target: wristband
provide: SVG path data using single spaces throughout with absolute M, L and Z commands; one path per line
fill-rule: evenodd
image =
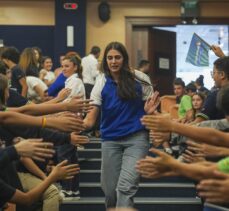
M 42 127 L 43 129 L 46 125 L 47 121 L 46 117 L 42 117 Z

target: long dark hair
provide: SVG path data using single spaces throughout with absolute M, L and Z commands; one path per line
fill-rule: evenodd
M 113 49 L 118 51 L 122 56 L 123 58 L 123 64 L 120 71 L 119 79 L 117 83 L 117 92 L 118 96 L 122 99 L 129 100 L 134 99 L 138 97 L 140 97 L 136 92 L 136 79 L 140 82 L 149 85 L 151 85 L 137 77 L 131 69 L 129 65 L 129 57 L 126 49 L 123 44 L 122 44 L 118 42 L 112 42 L 107 45 L 107 46 L 104 52 L 104 54 L 102 62 L 102 70 L 106 76 L 112 77 L 107 63 L 107 55 L 109 51 Z

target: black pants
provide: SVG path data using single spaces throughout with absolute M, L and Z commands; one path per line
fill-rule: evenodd
M 58 163 L 62 162 L 64 160 L 68 160 L 69 164 L 77 164 L 78 162 L 78 156 L 77 149 L 74 145 L 70 144 L 66 144 L 56 147 L 56 151 L 57 153 L 56 158 Z M 72 178 L 73 179 L 67 180 L 62 180 L 61 183 L 62 189 L 67 191 L 71 191 L 75 192 L 79 190 L 79 173 Z
M 90 95 L 92 90 L 94 86 L 94 85 L 86 83 L 83 85 L 85 86 L 86 98 L 86 99 L 90 99 Z

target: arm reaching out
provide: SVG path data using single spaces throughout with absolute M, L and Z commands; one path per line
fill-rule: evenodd
M 174 132 L 184 136 L 186 136 L 196 141 L 201 142 L 202 142 L 214 145 L 219 146 L 229 147 L 229 134 L 227 133 L 222 132 L 212 128 L 202 128 L 185 124 L 178 123 L 173 121 L 169 118 L 167 116 L 159 115 L 154 116 L 150 115 L 145 115 L 142 119 L 142 124 L 146 126 L 146 128 L 147 128 L 154 131 L 163 132 Z
M 37 186 L 31 190 L 25 193 L 20 191 L 21 190 L 16 190 L 16 191 L 10 201 L 11 202 L 18 204 L 21 204 L 30 205 L 39 199 L 40 197 L 43 193 L 50 185 L 58 180 L 66 179 L 70 179 L 74 177 L 73 176 L 79 173 L 79 169 L 77 164 L 75 164 L 67 165 L 67 160 L 66 160 L 56 165 L 58 166 L 54 167 L 52 171 L 47 178 L 45 178 L 43 182 L 38 186 Z
M 8 111 L 12 111 L 22 113 L 34 115 L 42 115 L 56 113 L 65 111 L 78 112 L 86 112 L 90 110 L 91 106 L 89 103 L 92 100 L 82 100 L 80 95 L 74 98 L 70 100 L 72 101 L 67 102 L 52 104 L 45 104 L 47 103 L 41 104 L 33 104 L 25 105 L 21 107 L 15 108 L 8 108 Z
M 204 178 L 208 178 L 212 176 L 212 172 L 217 169 L 217 165 L 213 163 L 205 163 L 207 162 L 196 164 L 190 164 L 182 163 L 178 161 L 168 154 L 152 148 L 151 147 L 150 151 L 159 156 L 155 158 L 151 157 L 147 157 L 137 162 L 137 166 L 136 166 L 139 173 L 144 176 L 144 175 L 148 175 L 152 174 L 152 178 L 156 178 L 153 176 L 157 175 L 164 176 L 179 175 L 191 178 L 191 179 L 200 180 Z

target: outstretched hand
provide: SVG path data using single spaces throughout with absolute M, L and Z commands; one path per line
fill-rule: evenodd
M 26 139 L 19 141 L 15 146 L 15 148 L 17 152 L 20 156 L 27 157 L 40 161 L 45 161 L 46 158 L 51 158 L 55 152 L 52 148 L 53 148 L 53 143 L 43 142 L 42 141 L 44 140 L 40 139 L 29 139 L 25 140 Z
M 52 127 L 53 127 L 59 130 L 67 132 L 71 132 L 76 131 L 80 132 L 84 130 L 85 130 L 85 128 L 83 124 L 83 120 L 80 118 L 79 118 L 77 114 L 69 112 L 65 112 L 57 116 L 51 117 L 47 119 L 47 124 L 51 122 L 49 121 L 52 120 Z
M 67 104 L 67 110 L 73 112 L 80 112 L 87 113 L 93 108 L 93 104 L 90 103 L 94 100 L 82 100 L 82 96 L 80 95 L 78 96 L 76 96 L 71 99 Z
M 156 132 L 152 130 L 151 129 L 149 134 L 150 138 L 151 143 L 152 141 L 153 146 L 157 147 L 164 143 L 165 142 L 169 141 L 170 137 L 170 133 L 166 132 Z
M 218 203 L 228 203 L 229 199 L 229 175 L 218 171 L 214 171 L 214 178 L 212 179 L 205 179 L 200 182 L 197 186 L 198 192 L 199 190 L 199 195 L 205 199 L 207 201 L 205 202 Z
M 158 132 L 171 132 L 172 128 L 172 120 L 171 120 L 169 115 L 159 114 L 161 115 L 145 115 L 141 120 L 142 123 L 147 129 L 152 130 Z
M 85 144 L 89 143 L 89 138 L 86 136 L 78 135 L 78 133 L 76 132 L 72 132 L 70 136 L 71 136 L 71 144 L 76 145 L 76 146 L 80 144 L 81 146 L 81 144 Z
M 52 181 L 72 179 L 74 176 L 75 175 L 79 173 L 80 169 L 78 165 L 79 164 L 72 164 L 68 165 L 68 161 L 66 160 L 63 161 L 54 167 L 53 168 L 50 174 L 50 177 L 54 180 Z
M 139 172 L 143 177 L 155 179 L 160 177 L 174 175 L 174 171 L 173 173 L 170 168 L 170 163 L 173 159 L 171 156 L 166 153 L 162 152 L 159 150 L 158 150 L 151 148 L 150 151 L 159 156 L 157 157 L 152 157 L 146 156 L 146 158 L 139 160 L 136 165 L 137 172 Z
M 155 91 L 146 101 L 144 107 L 145 112 L 148 114 L 153 114 L 155 113 L 158 106 L 159 106 L 160 102 L 159 92 L 157 91 Z

